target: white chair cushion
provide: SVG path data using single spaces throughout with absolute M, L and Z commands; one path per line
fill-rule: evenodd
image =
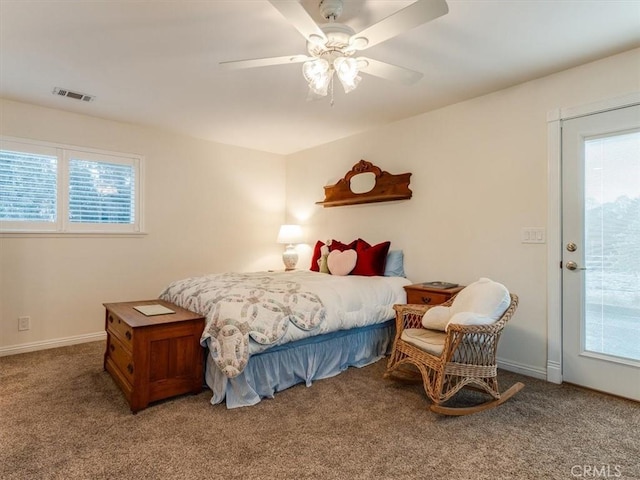
M 479 280 L 469 285 L 458 293 L 450 307 L 435 306 L 428 310 L 423 317 L 422 321 L 423 327 L 445 331 L 448 324 L 452 323 L 472 325 L 489 324 L 499 319 L 509 306 L 510 302 L 510 296 L 506 286 L 486 278 L 480 278 Z M 456 314 L 464 314 L 457 317 Z
M 412 328 L 403 330 L 401 337 L 402 340 L 420 349 L 439 357 L 442 353 L 446 336 L 443 332 L 421 328 Z
M 449 324 L 472 325 L 487 325 L 495 322 L 496 319 L 490 316 L 482 315 L 478 314 L 474 312 L 460 312 L 450 317 L 451 318 L 447 324 L 447 328 Z
M 450 307 L 439 306 L 435 306 L 428 309 L 422 318 L 422 324 L 425 328 L 430 329 L 445 331 L 447 325 L 451 317 Z

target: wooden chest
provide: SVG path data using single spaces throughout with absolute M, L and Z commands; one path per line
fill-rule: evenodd
M 117 303 L 106 303 L 105 329 L 107 333 L 106 351 L 104 355 L 104 367 L 112 376 L 123 392 L 133 413 L 145 408 L 151 402 L 190 392 L 195 394 L 201 391 L 203 383 L 203 358 L 204 350 L 200 345 L 200 339 L 204 326 L 205 317 L 156 298 L 152 300 Z M 147 316 L 133 308 L 142 305 L 162 305 L 174 311 L 170 314 Z

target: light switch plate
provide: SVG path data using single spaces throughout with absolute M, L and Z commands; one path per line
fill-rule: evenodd
M 546 233 L 544 227 L 523 227 L 521 233 L 521 242 L 524 243 L 542 244 L 546 243 Z

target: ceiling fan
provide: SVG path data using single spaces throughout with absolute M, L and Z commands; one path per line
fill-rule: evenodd
M 356 56 L 356 53 L 378 44 L 448 13 L 448 7 L 445 0 L 419 0 L 357 33 L 350 26 L 336 22 L 343 10 L 343 0 L 320 0 L 319 5 L 320 12 L 327 23 L 319 25 L 311 18 L 300 2 L 289 0 L 268 0 L 307 40 L 307 55 L 294 55 L 234 61 L 221 62 L 219 66 L 230 69 L 238 69 L 297 63 L 303 63 L 303 75 L 309 86 L 309 99 L 318 98 L 331 93 L 331 102 L 333 106 L 333 79 L 336 74 L 346 93 L 356 89 L 361 79 L 359 72 L 410 85 L 418 81 L 424 75 L 419 72 L 366 57 Z

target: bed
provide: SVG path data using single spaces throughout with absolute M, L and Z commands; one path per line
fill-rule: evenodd
M 264 398 L 272 398 L 275 393 L 300 383 L 310 386 L 312 381 L 334 376 L 352 366 L 360 367 L 373 363 L 388 354 L 393 339 L 394 323 L 393 304 L 407 302 L 403 287 L 411 282 L 401 276 L 340 276 L 305 270 L 286 272 L 226 273 L 189 278 L 173 282 L 161 293 L 160 298 L 203 315 L 208 319 L 201 339 L 202 346 L 207 348 L 205 381 L 213 393 L 211 404 L 225 403 L 230 408 L 254 405 Z

